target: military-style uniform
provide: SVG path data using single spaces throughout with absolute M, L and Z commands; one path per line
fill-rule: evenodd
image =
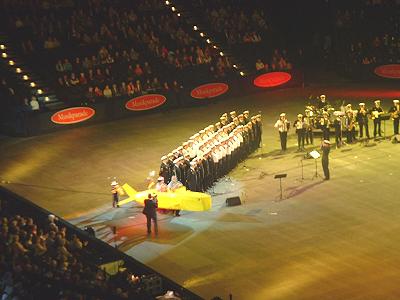
M 119 207 L 119 196 L 118 192 L 119 186 L 117 182 L 115 181 L 114 180 L 111 184 L 112 201 L 112 204 L 113 208 L 118 207 Z
M 365 103 L 359 103 L 359 106 L 360 108 L 357 114 L 357 117 L 356 117 L 359 127 L 359 137 L 362 138 L 363 138 L 364 134 L 364 129 L 365 131 L 365 135 L 369 140 L 370 136 L 369 134 L 368 119 L 368 112 L 366 108 L 365 107 Z
M 286 151 L 287 149 L 287 137 L 288 131 L 290 127 L 290 123 L 289 122 L 286 118 L 286 114 L 281 112 L 280 117 L 276 122 L 274 126 L 274 127 L 278 129 L 280 140 L 281 145 L 281 149 L 282 151 Z
M 380 100 L 375 100 L 377 101 L 374 101 L 375 106 L 371 109 L 371 113 L 374 125 L 374 137 L 375 139 L 377 135 L 382 136 L 381 127 L 381 114 L 383 114 L 383 110 L 380 106 Z
M 393 122 L 393 131 L 395 135 L 399 134 L 399 129 L 400 111 L 400 107 L 399 100 L 393 100 L 393 106 L 389 109 L 389 113 L 390 111 Z
M 225 113 L 221 116 L 220 121 L 214 125 L 209 125 L 195 134 L 186 142 L 166 156 L 163 156 L 159 174 L 165 178 L 165 182 L 169 183 L 173 175 L 176 175 L 179 181 L 183 183 L 189 190 L 196 191 L 205 191 L 219 178 L 225 175 L 250 153 L 259 147 L 261 143 L 262 129 L 261 115 L 253 116 L 250 120 L 248 111 L 245 111 L 237 117 L 234 111 L 229 114 Z
M 297 120 L 294 121 L 294 128 L 296 128 L 296 131 L 298 139 L 298 151 L 304 150 L 305 136 L 305 130 L 306 126 L 304 121 L 303 120 L 303 115 L 298 113 Z
M 349 144 L 354 142 L 356 138 L 355 137 L 355 130 L 354 117 L 352 112 L 350 111 L 348 111 L 345 117 L 345 123 L 346 135 L 347 143 L 349 143 Z
M 328 140 L 324 140 L 321 148 L 322 152 L 322 159 L 321 159 L 325 180 L 329 180 L 330 179 L 329 164 L 329 157 L 330 147 L 330 143 Z
M 340 117 L 339 116 L 334 120 L 333 124 L 335 132 L 335 137 L 336 147 L 338 148 L 342 146 L 342 121 Z

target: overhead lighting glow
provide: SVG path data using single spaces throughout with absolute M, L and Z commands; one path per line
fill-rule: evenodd
M 177 9 L 173 6 L 172 5 L 171 9 L 174 13 L 176 10 Z
M 47 95 L 44 99 L 46 102 L 50 101 L 50 99 Z
M 201 37 L 204 37 L 205 35 L 202 31 L 200 34 Z
M 37 92 L 39 94 L 43 94 L 43 90 L 42 89 L 38 89 Z
M 208 39 L 205 41 L 209 44 L 212 42 L 210 41 L 212 40 Z
M 23 75 L 22 79 L 23 77 L 23 80 L 28 80 L 30 78 L 26 75 Z
M 166 0 L 165 3 L 167 5 L 171 4 L 170 3 L 170 1 Z
M 240 75 L 243 76 L 245 76 L 245 73 L 242 71 L 240 71 Z
M 2 55 L 3 58 L 7 58 L 7 53 L 3 52 Z
M 224 54 L 221 50 L 219 53 L 220 56 L 224 56 Z
M 5 45 L 3 44 L 1 44 L 0 47 L 1 51 L 2 50 L 6 49 Z
M 16 73 L 21 73 L 23 71 L 19 68 L 16 68 Z
M 36 86 L 35 82 L 31 82 L 30 85 L 31 87 L 35 87 Z
M 199 28 L 195 25 L 194 24 L 193 28 L 196 32 L 198 29 Z
M 15 63 L 13 60 L 9 60 L 8 64 L 9 62 L 9 65 L 13 66 Z

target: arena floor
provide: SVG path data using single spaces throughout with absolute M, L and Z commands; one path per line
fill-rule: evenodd
M 374 99 L 381 98 L 386 109 L 393 99 L 400 96 L 400 91 L 389 87 L 347 85 L 343 88 L 332 85 L 265 92 L 195 108 L 180 109 L 173 113 L 162 113 L 24 139 L 18 138 L 5 138 L 1 140 L 0 177 L 6 187 L 31 199 L 36 203 L 79 226 L 92 225 L 96 230 L 98 236 L 208 300 L 216 294 L 226 300 L 231 292 L 233 299 L 308 299 L 400 299 L 400 221 L 399 169 L 400 155 L 399 146 L 387 140 L 371 141 L 366 147 L 359 143 L 332 150 L 330 157 L 331 181 L 323 181 L 321 177 L 314 178 L 315 165 L 313 160 L 302 160 L 304 154 L 295 152 L 297 140 L 292 130 L 289 139 L 289 151 L 283 155 L 279 154 L 279 138 L 273 126 L 279 113 L 286 112 L 292 122 L 310 96 L 326 92 L 329 100 L 346 99 L 355 106 L 361 100 L 371 106 Z M 121 184 L 126 182 L 140 190 L 146 186 L 145 179 L 149 171 L 158 169 L 160 157 L 184 141 L 196 131 L 216 121 L 221 113 L 234 109 L 238 112 L 248 108 L 253 114 L 261 111 L 263 118 L 263 147 L 234 169 L 229 175 L 218 182 L 213 191 L 213 209 L 202 213 L 183 212 L 179 219 L 168 215 L 159 215 L 160 236 L 147 238 L 145 220 L 140 208 L 131 203 L 116 210 L 111 208 L 110 177 L 116 176 Z M 234 207 L 225 207 L 225 198 L 240 195 L 244 205 Z M 279 183 L 273 175 L 286 172 L 288 177 L 283 180 L 283 200 L 280 200 Z M 386 123 L 386 136 L 392 135 L 391 121 Z M 320 161 L 318 161 L 318 174 L 322 176 Z M 113 236 L 112 229 L 115 225 L 117 234 Z

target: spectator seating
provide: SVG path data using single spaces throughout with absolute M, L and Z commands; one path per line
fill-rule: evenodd
M 200 299 L 196 295 L 192 294 L 158 274 L 116 250 L 53 215 L 42 210 L 26 200 L 0 187 L 0 292 L 3 299 L 153 299 L 157 296 L 162 295 L 169 289 L 175 289 L 176 299 Z M 106 262 L 116 260 L 125 261 L 125 269 L 111 276 L 98 267 Z

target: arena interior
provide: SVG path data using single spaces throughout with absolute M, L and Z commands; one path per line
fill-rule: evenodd
M 1 116 L 0 127 L 0 293 L 3 299 L 269 299 L 398 299 L 400 278 L 399 231 L 400 197 L 398 188 L 400 89 L 400 2 L 395 0 L 333 1 L 312 0 L 307 2 L 243 0 L 192 1 L 122 0 L 47 0 L 11 1 L 1 0 L 0 42 Z M 151 190 L 142 194 L 148 200 L 123 201 L 129 197 L 126 183 L 138 192 Z M 158 233 L 146 210 L 150 203 L 157 203 Z M 210 200 L 211 207 L 189 207 L 190 197 Z M 170 183 L 175 175 L 182 186 L 176 189 Z M 152 223 L 147 233 L 147 218 Z

